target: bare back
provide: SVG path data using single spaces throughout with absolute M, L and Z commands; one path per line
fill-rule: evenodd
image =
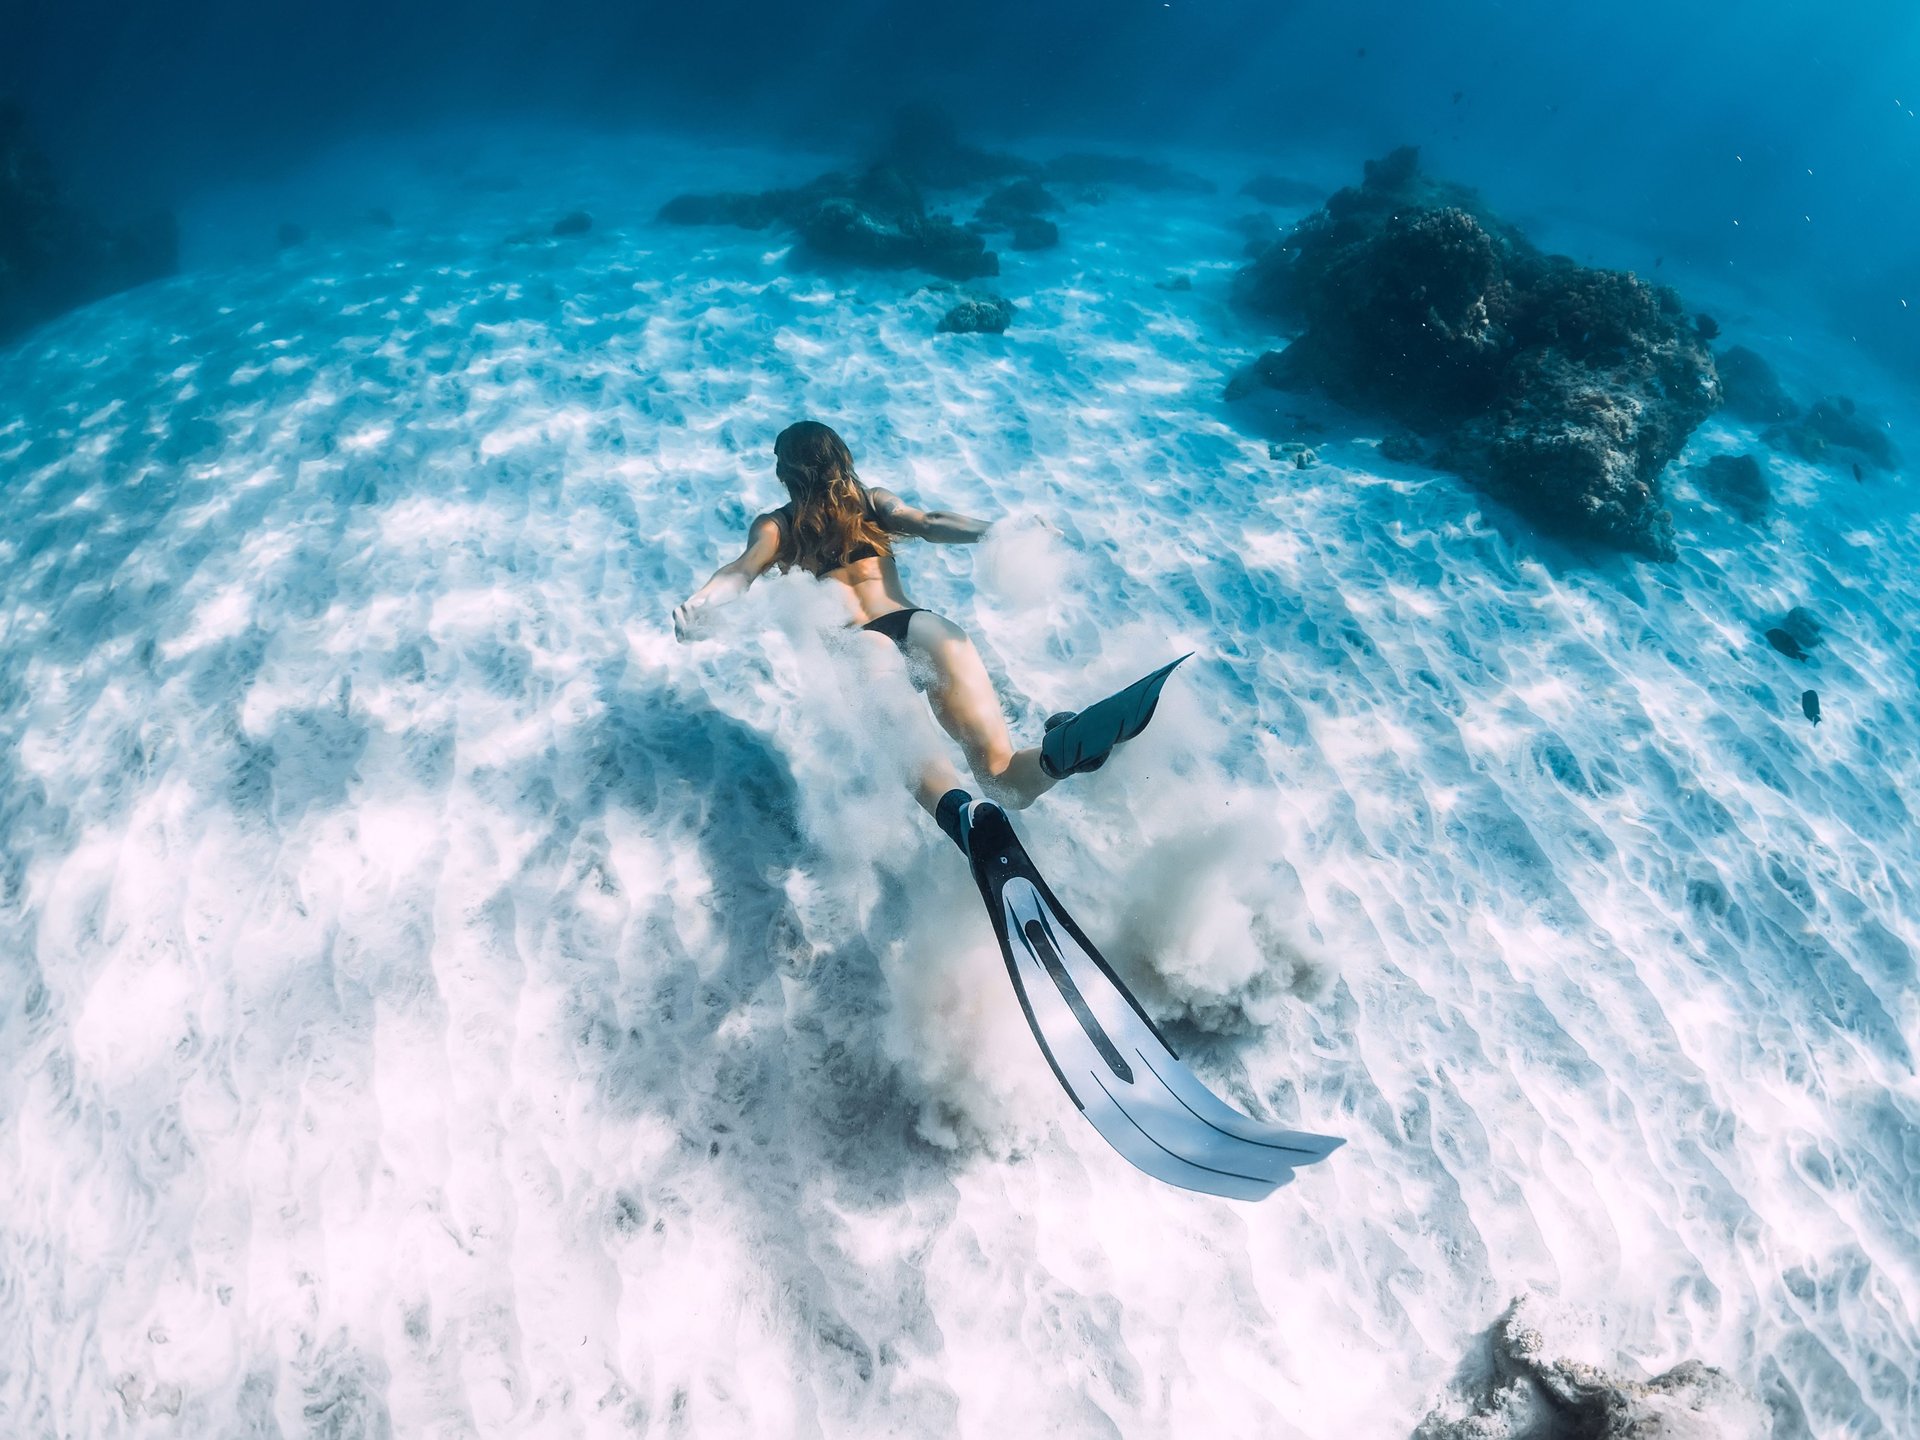
M 889 554 L 865 556 L 817 573 L 818 578 L 846 587 L 850 624 L 862 625 L 882 615 L 912 606 L 911 600 L 906 597 L 894 558 Z M 903 533 L 888 523 L 890 512 L 901 503 L 888 490 L 871 491 L 874 517 L 889 534 Z M 783 506 L 758 518 L 770 519 L 785 532 L 790 524 L 790 506 Z

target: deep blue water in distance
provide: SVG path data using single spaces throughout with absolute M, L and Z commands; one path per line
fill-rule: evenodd
M 1898 0 L 1833 5 L 1775 0 L 1737 7 L 1700 0 L 1573 7 L 1475 0 L 1339 5 L 1256 0 L 986 3 L 965 6 L 591 3 L 442 5 L 189 3 L 135 8 L 108 0 L 7 0 L 0 89 L 27 101 L 59 159 L 101 195 L 181 199 L 199 185 L 282 169 L 339 138 L 450 118 L 542 117 L 616 125 L 641 120 L 715 135 L 845 138 L 873 131 L 903 99 L 941 102 L 980 139 L 1069 134 L 1100 142 L 1219 145 L 1246 152 L 1306 144 L 1363 157 L 1409 141 L 1425 147 L 1430 165 L 1512 205 L 1557 204 L 1652 249 L 1674 267 L 1730 265 L 1764 286 L 1792 286 L 1897 364 L 1920 365 L 1920 264 L 1910 238 L 1920 223 L 1920 13 Z

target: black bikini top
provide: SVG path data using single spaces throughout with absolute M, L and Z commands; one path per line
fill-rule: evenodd
M 823 574 L 867 558 L 877 558 L 883 553 L 869 542 L 860 542 L 835 564 L 823 566 L 817 573 Z M 791 539 L 791 501 L 771 513 L 787 536 Z M 869 519 L 874 517 L 870 495 L 867 499 L 866 513 Z

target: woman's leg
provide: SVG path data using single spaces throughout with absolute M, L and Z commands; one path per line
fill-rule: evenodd
M 954 765 L 934 728 L 928 711 L 916 701 L 894 713 L 891 703 L 871 717 L 882 731 L 892 734 L 902 747 L 907 787 L 926 811 L 937 818 L 939 800 L 953 789 L 968 789 L 968 782 Z M 878 683 L 884 674 L 887 687 L 895 683 L 903 654 L 893 640 L 878 633 L 854 634 L 854 644 L 859 662 L 871 680 Z M 925 662 L 909 657 L 909 671 L 923 676 L 929 670 Z M 916 678 L 915 689 L 925 689 Z
M 965 781 L 957 769 L 945 757 L 936 757 L 922 766 L 914 785 L 914 797 L 929 815 L 937 815 L 939 801 L 949 790 L 966 788 Z
M 989 799 L 1013 808 L 1023 808 L 1057 783 L 1040 768 L 1038 746 L 1014 750 L 1001 706 L 979 654 L 969 637 L 955 623 L 923 610 L 911 616 L 906 636 L 910 663 L 940 725 L 962 748 L 975 777 Z M 942 779 L 929 768 L 918 788 L 918 798 L 931 814 L 943 790 L 928 792 Z

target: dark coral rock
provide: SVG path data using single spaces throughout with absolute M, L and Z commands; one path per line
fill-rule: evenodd
M 987 196 L 977 211 L 973 228 L 1010 228 L 1010 247 L 1019 251 L 1033 251 L 1051 248 L 1059 244 L 1059 230 L 1054 222 L 1045 218 L 1042 212 L 1057 208 L 1058 201 L 1036 180 L 1024 178 L 1001 187 Z
M 909 173 L 896 164 L 882 160 L 863 170 L 846 195 L 872 216 L 887 223 L 904 227 L 923 219 L 926 213 L 921 189 Z
M 1286 208 L 1319 205 L 1326 197 L 1325 189 L 1295 180 L 1261 173 L 1245 183 L 1238 192 L 1263 204 Z
M 1055 157 L 1041 168 L 1042 177 L 1051 182 L 1070 185 L 1121 185 L 1152 192 L 1214 193 L 1216 187 L 1211 181 L 1160 162 L 1138 157 L 1100 153 L 1071 153 Z
M 1665 559 L 1674 555 L 1670 513 L 1666 511 L 1658 475 L 1710 407 L 1704 403 L 1670 421 L 1649 401 L 1644 385 L 1584 367 L 1549 350 L 1521 356 L 1510 369 L 1507 392 L 1492 410 L 1469 421 L 1447 438 L 1440 453 L 1448 466 L 1477 479 L 1500 498 L 1550 530 Z
M 1317 388 L 1362 408 L 1382 408 L 1401 423 L 1424 429 L 1484 410 L 1494 400 L 1508 350 L 1505 322 L 1511 305 L 1494 238 L 1467 212 L 1448 207 L 1390 216 L 1360 244 L 1342 245 L 1329 255 L 1309 252 L 1281 268 L 1269 260 L 1299 240 L 1299 234 L 1241 272 L 1236 291 L 1244 301 L 1254 294 L 1257 307 L 1307 326 L 1279 362 L 1262 357 L 1262 374 L 1279 388 Z
M 1515 337 L 1522 346 L 1552 347 L 1582 363 L 1612 364 L 1627 355 L 1643 338 L 1660 330 L 1664 311 L 1661 293 L 1629 273 L 1588 268 L 1556 255 L 1538 264 L 1522 282 L 1529 291 L 1526 304 L 1515 308 Z
M 755 230 L 763 229 L 788 217 L 792 210 L 793 190 L 772 190 L 758 193 L 726 192 L 707 194 L 685 194 L 671 198 L 662 208 L 658 217 L 662 222 L 685 225 L 726 225 Z
M 1710 315 L 1703 312 L 1694 315 L 1694 323 L 1696 331 L 1703 340 L 1711 341 L 1717 338 L 1721 333 L 1719 323 Z
M 940 217 L 910 217 L 893 223 L 871 214 L 844 198 L 824 201 L 801 218 L 797 226 L 805 243 L 822 255 L 879 268 L 920 268 L 955 280 L 998 274 L 998 261 L 979 236 Z
M 763 230 L 771 225 L 797 225 L 813 206 L 837 198 L 884 210 L 890 195 L 895 205 L 903 201 L 917 213 L 921 198 L 908 180 L 899 179 L 899 171 L 876 180 L 876 171 L 885 171 L 885 165 L 871 165 L 858 176 L 836 170 L 792 186 L 777 186 L 772 190 L 721 190 L 715 194 L 676 196 L 660 207 L 660 219 L 669 225 L 736 225 L 744 230 Z
M 33 141 L 24 111 L 15 105 L 0 104 L 0 340 L 89 301 L 175 272 L 179 240 L 172 215 L 162 214 L 134 225 L 111 227 L 78 207 L 57 182 L 51 164 Z
M 819 203 L 797 222 L 803 239 L 821 253 L 882 267 L 900 267 L 910 263 L 911 241 L 903 229 L 875 218 L 850 199 L 834 198 Z
M 1853 401 L 1841 395 L 1816 401 L 1801 417 L 1766 432 L 1769 442 L 1783 446 L 1802 458 L 1817 463 L 1837 458 L 1830 453 L 1836 449 L 1857 454 L 1879 469 L 1890 472 L 1899 466 L 1899 455 L 1883 424 L 1861 414 Z
M 591 230 L 593 222 L 589 213 L 582 210 L 567 213 L 553 224 L 552 233 L 556 236 L 574 236 L 587 233 Z
M 1473 191 L 1426 178 L 1409 146 L 1367 165 L 1365 183 L 1339 192 L 1240 272 L 1234 292 L 1241 305 L 1305 330 L 1279 358 L 1264 356 L 1229 387 L 1244 395 L 1250 383 L 1323 390 L 1337 401 L 1376 412 L 1435 439 L 1438 458 L 1547 528 L 1662 558 L 1673 555 L 1673 541 L 1659 476 L 1720 395 L 1711 359 L 1675 294 L 1622 272 L 1596 270 L 1540 251 L 1487 211 Z
M 1407 191 L 1421 177 L 1418 161 L 1418 146 L 1401 146 L 1380 159 L 1363 162 L 1363 187 L 1387 193 Z
M 1771 491 L 1765 470 L 1757 458 L 1751 454 L 1713 456 L 1697 469 L 1696 477 L 1702 488 L 1743 521 L 1757 524 L 1765 519 L 1771 504 Z
M 964 300 L 947 311 L 937 326 L 937 333 L 977 333 L 996 334 L 1003 333 L 1013 318 L 1015 308 L 1011 302 L 1001 297 L 988 296 Z
M 1381 160 L 1366 162 L 1364 185 L 1338 190 L 1321 209 L 1302 219 L 1282 240 L 1236 278 L 1236 296 L 1243 305 L 1268 317 L 1293 322 L 1307 321 L 1313 308 L 1324 301 L 1336 277 L 1365 278 L 1352 275 L 1354 264 L 1364 261 L 1364 249 L 1381 229 L 1405 211 L 1453 209 L 1465 212 L 1499 245 L 1522 241 L 1517 233 L 1485 214 L 1475 193 L 1465 187 L 1431 180 L 1418 171 L 1417 148 L 1405 146 Z
M 1475 1342 L 1454 1373 L 1450 1400 L 1427 1415 L 1416 1429 L 1412 1440 L 1687 1440 L 1709 1436 L 1748 1436 L 1773 1432 L 1766 1407 L 1724 1372 L 1689 1359 L 1648 1380 L 1637 1380 L 1596 1365 L 1552 1354 L 1543 1334 L 1530 1319 L 1527 1302 L 1516 1300 Z
M 1309 311 L 1309 337 L 1320 356 L 1319 365 L 1343 377 L 1334 388 L 1387 397 L 1425 419 L 1484 408 L 1496 395 L 1502 367 L 1508 357 L 1513 303 L 1494 238 L 1465 210 L 1417 210 L 1391 218 L 1366 250 L 1331 268 Z
M 854 175 L 831 171 L 802 186 L 748 194 L 738 192 L 674 197 L 659 213 L 663 222 L 683 224 L 730 224 L 758 230 L 777 223 L 792 227 L 813 252 L 836 259 L 881 268 L 919 268 L 957 280 L 998 274 L 998 261 L 979 236 L 944 217 L 927 215 L 918 185 L 899 165 L 881 161 Z
M 1019 251 L 1034 251 L 1052 248 L 1059 244 L 1059 229 L 1053 221 L 1039 217 L 1029 217 L 1014 222 L 1009 242 L 1012 249 Z
M 1724 409 L 1736 418 L 1769 423 L 1791 419 L 1799 413 L 1799 408 L 1787 394 L 1769 363 L 1758 353 L 1746 346 L 1728 346 L 1716 356 L 1716 368 L 1721 381 Z
M 1823 626 L 1817 617 L 1803 607 L 1796 606 L 1791 609 L 1781 622 L 1780 628 L 1797 642 L 1803 650 L 1809 652 L 1819 647 L 1823 640 Z
M 1033 163 L 1008 154 L 983 150 L 960 142 L 952 117 L 935 106 L 913 105 L 896 112 L 884 151 L 884 158 L 919 185 L 938 190 L 991 182 L 1009 177 L 1032 177 L 1039 170 Z
M 1058 200 L 1036 180 L 1028 178 L 1012 182 L 993 191 L 982 201 L 977 213 L 981 220 L 993 225 L 1011 225 L 1024 218 L 1035 217 L 1058 208 Z
M 1378 448 L 1383 458 L 1399 463 L 1425 463 L 1428 458 L 1427 448 L 1413 433 L 1403 430 L 1396 430 L 1387 434 L 1381 441 Z

